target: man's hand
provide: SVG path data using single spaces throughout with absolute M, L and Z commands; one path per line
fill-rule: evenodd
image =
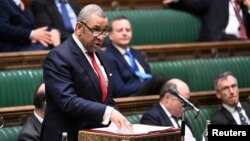
M 46 47 L 48 47 L 49 44 L 52 44 L 51 35 L 51 34 L 48 30 L 47 32 L 48 27 L 40 27 L 42 28 L 38 28 L 34 30 L 32 30 L 31 35 L 31 39 L 32 43 L 40 43 Z
M 133 130 L 131 124 L 121 113 L 114 109 L 113 109 L 111 113 L 110 120 L 112 122 L 116 125 L 119 130 L 130 131 L 132 131 Z
M 162 3 L 163 5 L 167 5 L 173 2 L 175 0 L 163 0 Z
M 49 32 L 51 33 L 51 38 L 53 46 L 55 47 L 59 45 L 60 45 L 61 42 L 60 38 L 60 34 L 59 30 L 55 29 L 53 29 Z

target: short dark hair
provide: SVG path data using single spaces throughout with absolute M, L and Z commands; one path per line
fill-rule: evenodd
M 215 90 L 219 91 L 218 90 L 218 86 L 217 85 L 219 80 L 222 80 L 227 79 L 228 76 L 232 76 L 237 80 L 235 76 L 232 72 L 228 71 L 221 73 L 215 78 L 214 82 L 214 86 Z
M 38 86 L 37 87 L 33 95 L 33 105 L 37 108 L 43 108 L 44 106 L 45 100 L 46 102 L 46 97 L 45 92 L 41 91 L 38 91 L 40 86 L 42 85 L 40 85 Z

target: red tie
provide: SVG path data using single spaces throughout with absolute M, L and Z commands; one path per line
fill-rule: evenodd
M 94 54 L 93 52 L 88 52 L 89 55 L 91 59 L 92 64 L 94 68 L 98 75 L 99 80 L 101 85 L 102 93 L 102 101 L 104 102 L 106 100 L 107 94 L 107 85 L 105 79 L 101 70 L 97 64 L 95 59 Z
M 235 0 L 234 7 L 235 13 L 240 24 L 239 30 L 240 34 L 240 38 L 243 39 L 247 39 L 248 38 L 247 35 L 245 26 L 243 20 L 242 15 L 241 17 L 240 12 L 238 0 Z

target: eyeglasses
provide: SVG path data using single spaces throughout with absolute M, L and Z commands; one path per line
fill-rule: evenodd
M 103 30 L 99 29 L 95 28 L 97 29 L 93 29 L 88 26 L 87 25 L 85 22 L 80 21 L 80 23 L 84 25 L 91 31 L 93 36 L 96 37 L 100 35 L 101 34 L 105 37 L 107 37 L 109 34 L 110 30 L 107 26 L 107 28 Z

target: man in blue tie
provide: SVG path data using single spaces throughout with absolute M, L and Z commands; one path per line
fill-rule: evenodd
M 80 10 L 80 9 L 76 1 L 77 0 L 34 0 L 32 4 L 32 10 L 35 15 L 40 22 L 44 25 L 47 25 L 52 28 L 55 28 L 59 30 L 61 34 L 61 41 L 63 41 L 69 37 L 73 32 L 73 28 L 74 30 L 77 20 L 77 16 Z
M 107 48 L 106 52 L 109 57 L 111 65 L 111 69 L 113 77 L 113 81 L 115 86 L 113 88 L 113 97 L 117 97 L 138 96 L 143 95 L 158 94 L 162 85 L 166 82 L 167 78 L 163 75 L 154 75 L 150 74 L 150 70 L 148 65 L 143 56 L 140 52 L 130 47 L 130 43 L 132 38 L 132 28 L 130 22 L 126 17 L 122 16 L 118 16 L 112 20 L 111 25 L 111 31 L 109 35 L 110 43 Z
M 221 100 L 222 102 L 222 107 L 212 119 L 210 124 L 230 125 L 249 125 L 250 123 L 249 119 L 250 117 L 250 104 L 241 102 L 239 100 L 239 93 L 238 82 L 235 76 L 230 72 L 225 72 L 221 74 L 215 79 L 215 80 L 214 84 L 217 98 Z

